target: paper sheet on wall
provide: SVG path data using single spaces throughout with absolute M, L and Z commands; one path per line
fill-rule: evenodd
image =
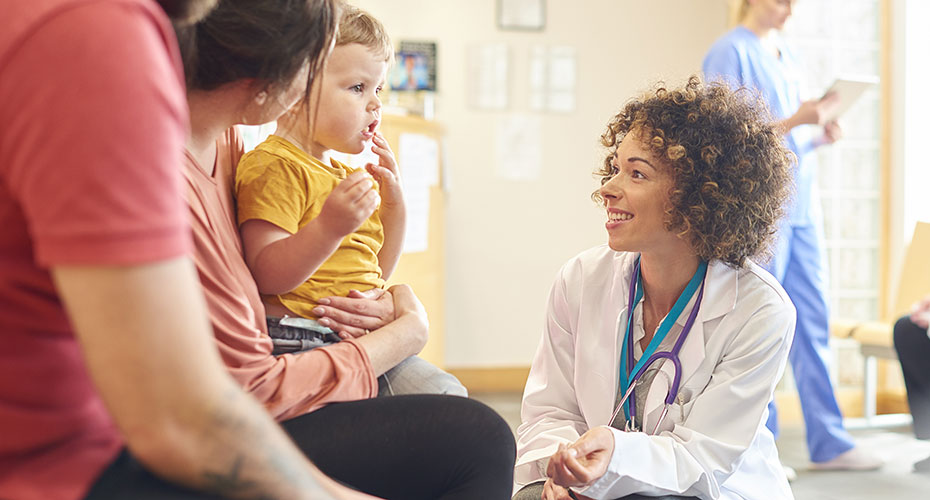
M 430 187 L 438 184 L 438 170 L 439 166 L 438 145 L 434 139 L 420 134 L 404 133 L 399 136 L 397 151 L 403 189 L 406 203 L 407 221 L 403 252 L 410 253 L 426 251 L 428 247 L 428 240 L 430 205 Z
M 497 125 L 496 144 L 496 170 L 499 177 L 511 180 L 536 180 L 540 178 L 542 160 L 541 131 L 541 118 L 535 115 L 523 114 L 510 114 L 499 121 Z
M 495 110 L 506 109 L 508 105 L 508 92 L 509 50 L 507 44 L 500 44 L 489 43 L 468 47 L 468 104 L 476 109 Z
M 425 171 L 425 175 L 429 186 L 436 186 L 439 182 L 439 153 L 438 142 L 434 139 L 425 135 L 413 133 L 403 133 L 399 136 L 397 149 L 399 157 L 403 159 L 404 164 L 416 164 L 421 166 Z
M 548 47 L 537 46 L 532 49 L 530 56 L 529 76 L 530 86 L 530 109 L 544 111 L 570 112 L 575 110 L 575 93 L 577 73 L 576 64 L 576 52 L 573 47 L 565 46 Z

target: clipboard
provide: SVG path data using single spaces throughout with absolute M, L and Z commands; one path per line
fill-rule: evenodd
M 843 114 L 868 90 L 877 86 L 879 81 L 875 78 L 868 78 L 858 77 L 852 78 L 844 77 L 836 80 L 823 95 L 825 96 L 832 91 L 839 97 L 839 103 L 826 118 L 826 122 L 833 121 Z

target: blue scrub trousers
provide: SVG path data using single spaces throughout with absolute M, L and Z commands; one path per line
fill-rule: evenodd
M 811 462 L 825 462 L 854 447 L 853 440 L 844 427 L 828 371 L 829 339 L 828 310 L 825 291 L 826 283 L 823 249 L 823 233 L 821 223 L 793 226 L 786 222 L 779 232 L 774 258 L 767 268 L 783 286 L 797 310 L 797 326 L 789 357 L 798 391 L 805 423 L 808 448 Z M 776 408 L 773 400 L 769 405 L 769 416 L 766 425 L 777 437 L 778 429 Z

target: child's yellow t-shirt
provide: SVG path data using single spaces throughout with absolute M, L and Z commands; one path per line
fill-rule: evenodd
M 293 234 L 319 214 L 328 196 L 339 183 L 355 170 L 335 160 L 326 165 L 283 138 L 272 135 L 252 151 L 244 155 L 238 164 L 235 182 L 238 224 L 253 219 L 265 220 Z M 337 249 L 310 278 L 293 291 L 275 296 L 262 296 L 266 303 L 279 302 L 297 315 L 307 318 L 315 318 L 311 311 L 319 299 L 331 296 L 346 296 L 352 289 L 363 291 L 384 286 L 377 254 L 383 245 L 384 235 L 378 208 L 355 232 L 344 238 Z

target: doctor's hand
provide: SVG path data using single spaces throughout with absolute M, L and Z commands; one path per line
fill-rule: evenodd
M 334 296 L 320 299 L 317 307 L 311 311 L 319 318 L 319 323 L 335 331 L 344 339 L 360 337 L 389 323 L 395 319 L 395 309 L 393 297 L 390 291 L 376 288 L 363 292 L 353 290 L 345 297 Z
M 541 497 L 542 500 L 573 500 L 568 489 L 562 487 L 555 484 L 550 477 L 544 484 L 543 493 Z M 582 499 L 587 497 L 575 494 L 575 498 Z
M 614 437 L 612 433 L 607 427 L 601 426 L 589 430 L 570 446 L 560 445 L 559 450 L 550 457 L 547 467 L 547 476 L 552 479 L 555 485 L 566 488 L 586 486 L 600 478 L 606 471 L 614 450 Z

